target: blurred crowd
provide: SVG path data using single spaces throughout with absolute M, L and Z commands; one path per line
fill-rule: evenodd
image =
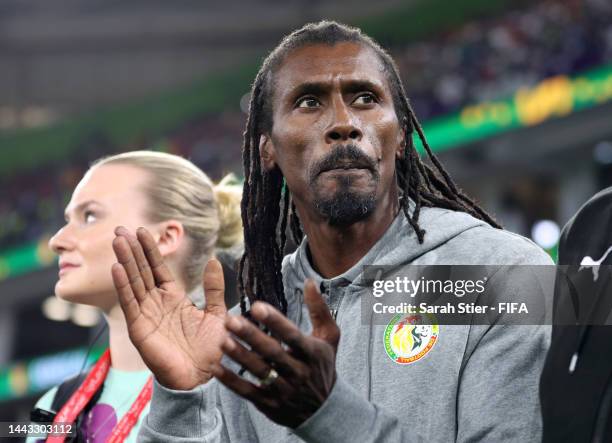
M 519 88 L 532 86 L 545 78 L 562 74 L 572 74 L 612 60 L 612 3 L 608 0 L 547 0 L 523 9 L 509 12 L 494 18 L 472 22 L 436 38 L 408 45 L 394 52 L 406 89 L 419 118 L 423 120 L 457 110 L 465 105 L 507 97 Z
M 123 151 L 150 148 L 160 148 L 164 151 L 187 157 L 210 175 L 212 179 L 219 180 L 228 172 L 240 170 L 240 149 L 245 116 L 220 114 L 202 117 L 191 122 L 186 122 L 178 129 L 161 140 L 151 142 L 145 139 L 132 143 L 128 146 L 118 146 L 110 142 L 104 134 L 94 133 L 81 140 L 79 147 L 71 157 L 54 164 L 46 164 L 35 170 L 20 173 L 7 178 L 0 178 L 0 252 L 34 242 L 51 235 L 64 224 L 64 210 L 73 190 L 91 164 L 97 159 Z
M 510 11 L 494 18 L 475 21 L 428 40 L 391 48 L 416 112 L 421 121 L 455 111 L 468 104 L 509 96 L 520 87 L 532 86 L 544 78 L 560 74 L 572 74 L 612 60 L 612 3 L 608 0 L 546 0 L 521 10 Z M 0 251 L 38 240 L 43 236 L 53 233 L 63 222 L 63 211 L 72 190 L 93 159 L 123 150 L 147 147 L 163 147 L 166 151 L 186 156 L 216 179 L 229 170 L 240 171 L 240 147 L 245 115 L 236 111 L 199 117 L 183 125 L 163 140 L 150 145 L 146 139 L 132 146 L 115 146 L 106 140 L 104 134 L 92 134 L 82 141 L 77 155 L 54 165 L 46 165 L 39 170 L 0 179 L 0 192 L 5 194 L 0 199 Z

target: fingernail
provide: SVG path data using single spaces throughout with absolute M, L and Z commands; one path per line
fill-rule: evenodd
M 269 312 L 267 307 L 264 303 L 256 302 L 253 307 L 254 313 L 258 316 L 260 320 L 264 320 L 268 316 Z
M 227 351 L 231 351 L 235 349 L 235 347 L 236 347 L 234 342 L 230 337 L 226 338 L 223 344 L 223 346 Z
M 227 322 L 228 327 L 234 331 L 238 332 L 242 328 L 242 324 L 240 320 L 236 317 L 230 317 Z

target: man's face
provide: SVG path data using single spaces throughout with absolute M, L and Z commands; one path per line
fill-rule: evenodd
M 358 43 L 340 43 L 335 45 L 310 45 L 295 50 L 288 55 L 275 73 L 272 98 L 273 120 L 271 134 L 263 139 L 261 150 L 264 167 L 269 169 L 278 166 L 281 170 L 298 208 L 301 212 L 308 211 L 336 226 L 346 226 L 366 218 L 381 204 L 390 204 L 398 197 L 395 182 L 395 159 L 401 154 L 403 147 L 403 135 L 394 109 L 392 96 L 382 64 L 373 50 Z

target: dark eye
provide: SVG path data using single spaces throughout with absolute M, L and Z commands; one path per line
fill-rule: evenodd
M 96 221 L 97 217 L 95 213 L 93 211 L 89 210 L 88 210 L 83 213 L 83 217 L 86 224 L 92 223 Z
M 371 93 L 363 93 L 358 96 L 357 96 L 353 102 L 354 104 L 361 105 L 367 105 L 375 103 L 377 103 L 377 100 L 375 96 Z
M 296 103 L 296 107 L 299 108 L 315 108 L 320 106 L 320 103 L 316 98 L 312 97 L 304 97 L 299 99 Z

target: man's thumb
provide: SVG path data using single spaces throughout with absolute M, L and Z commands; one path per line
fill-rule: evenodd
M 304 300 L 308 308 L 313 329 L 312 335 L 327 342 L 337 349 L 340 336 L 340 331 L 327 306 L 314 282 L 309 279 L 305 282 L 304 289 Z
M 224 298 L 224 277 L 221 263 L 216 258 L 211 258 L 207 263 L 204 270 L 203 279 L 204 293 L 206 304 L 204 309 L 216 312 L 220 312 L 224 313 L 227 311 Z

